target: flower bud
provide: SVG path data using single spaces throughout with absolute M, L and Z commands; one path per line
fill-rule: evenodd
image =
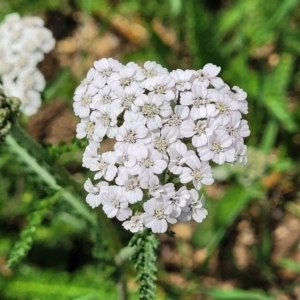
M 6 97 L 2 89 L 0 87 L 0 142 L 2 142 L 5 138 L 18 115 L 19 115 L 20 103 L 19 99 L 18 99 L 14 97 Z

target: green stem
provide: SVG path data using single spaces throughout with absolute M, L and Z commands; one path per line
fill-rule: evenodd
M 98 210 L 99 218 L 89 208 L 83 200 L 85 196 L 82 186 L 71 177 L 67 170 L 52 157 L 49 154 L 42 146 L 31 138 L 26 132 L 16 125 L 14 125 L 11 130 L 9 135 L 6 140 L 14 152 L 32 169 L 52 190 L 61 192 L 61 197 L 67 202 L 87 221 L 92 225 L 101 228 L 102 235 L 109 245 L 109 249 L 112 255 L 116 256 L 122 246 L 117 230 L 111 220 L 104 214 L 102 210 Z
M 77 194 L 83 196 L 82 189 L 80 189 L 78 184 L 74 185 L 74 181 L 67 170 L 61 165 L 51 156 L 49 154 L 39 143 L 34 140 L 22 129 L 18 125 L 13 125 L 10 132 L 11 137 L 15 140 L 15 142 L 19 144 L 21 148 L 23 148 L 28 154 L 33 156 L 37 161 L 40 164 L 45 168 L 50 166 L 51 171 L 51 175 L 58 183 L 56 184 L 63 186 L 67 186 L 71 187 L 75 190 Z
M 31 169 L 33 171 L 38 175 L 40 179 L 46 183 L 49 187 L 55 191 L 61 191 L 61 196 L 72 206 L 88 221 L 95 226 L 97 223 L 95 214 L 90 213 L 83 203 L 74 195 L 60 186 L 57 182 L 53 175 L 45 168 L 33 157 L 24 149 L 24 147 L 19 145 L 11 134 L 6 139 L 6 141 L 11 148 Z

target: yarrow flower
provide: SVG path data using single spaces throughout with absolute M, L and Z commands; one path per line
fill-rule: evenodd
M 158 63 L 148 61 L 141 67 L 134 63 L 129 63 L 125 66 L 111 58 L 104 58 L 94 63 L 94 67 L 89 70 L 86 77 L 76 89 L 74 97 L 74 113 L 82 119 L 77 126 L 77 139 L 87 138 L 89 142 L 83 155 L 83 166 L 94 172 L 95 184 L 88 178 L 84 187 L 88 194 L 86 200 L 92 208 L 101 206 L 109 218 L 116 218 L 121 221 L 124 228 L 134 233 L 148 228 L 155 233 L 162 233 L 168 230 L 169 224 L 194 220 L 201 223 L 206 217 L 208 212 L 204 207 L 204 196 L 201 192 L 204 186 L 213 184 L 214 180 L 211 164 L 238 163 L 245 165 L 247 148 L 244 144 L 244 138 L 250 135 L 248 122 L 241 117 L 247 112 L 246 92 L 235 86 L 231 89 L 218 75 L 221 68 L 209 63 L 197 71 L 176 69 L 170 73 Z M 112 140 L 112 148 L 108 151 L 102 151 L 100 143 L 108 139 Z
M 45 89 L 45 80 L 43 75 L 37 68 L 37 64 L 44 59 L 44 54 L 50 52 L 54 47 L 55 41 L 50 30 L 44 27 L 44 21 L 38 17 L 27 16 L 22 18 L 17 13 L 13 13 L 6 16 L 0 26 L 0 58 L 1 62 L 0 69 L 0 82 L 4 91 L 7 95 L 19 98 L 21 102 L 21 110 L 24 114 L 29 116 L 36 113 L 41 104 L 41 97 L 40 93 Z M 87 117 L 89 113 L 88 105 L 81 113 L 81 117 Z

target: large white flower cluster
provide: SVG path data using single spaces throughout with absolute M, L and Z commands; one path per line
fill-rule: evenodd
M 41 98 L 40 93 L 45 89 L 45 80 L 43 74 L 37 68 L 37 64 L 44 59 L 44 54 L 50 52 L 54 47 L 55 41 L 50 30 L 44 27 L 44 23 L 42 19 L 38 17 L 27 16 L 22 18 L 17 13 L 13 13 L 6 16 L 0 26 L 0 82 L 6 95 L 19 98 L 21 102 L 21 109 L 25 115 L 29 116 L 36 113 L 41 104 Z
M 210 161 L 220 164 L 239 162 L 246 163 L 246 147 L 243 139 L 250 134 L 247 121 L 242 119 L 242 114 L 247 113 L 246 93 L 238 87 L 229 88 L 218 75 L 220 68 L 212 64 L 207 64 L 201 69 L 197 71 L 179 69 L 169 72 L 158 63 L 147 61 L 142 68 L 133 62 L 123 65 L 110 57 L 94 62 L 94 67 L 89 70 L 86 77 L 76 89 L 73 104 L 75 114 L 81 118 L 81 122 L 77 125 L 77 139 L 87 138 L 89 142 L 83 155 L 83 166 L 95 172 L 94 179 L 99 181 L 94 184 L 89 178 L 84 186 L 88 194 L 86 200 L 89 205 L 94 208 L 101 205 L 109 218 L 115 217 L 123 223 L 124 228 L 136 233 L 146 227 L 157 233 L 167 232 L 168 224 L 193 219 L 200 223 L 207 215 L 207 210 L 203 208 L 204 196 L 198 197 L 202 185 L 210 185 L 214 182 Z M 115 142 L 112 150 L 103 152 L 100 145 L 107 138 Z

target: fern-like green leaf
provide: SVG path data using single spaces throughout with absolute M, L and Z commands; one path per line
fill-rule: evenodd
M 34 236 L 36 231 L 38 227 L 41 223 L 45 215 L 48 211 L 50 207 L 54 204 L 60 195 L 60 191 L 51 196 L 38 202 L 37 209 L 28 216 L 28 224 L 22 231 L 20 235 L 20 240 L 15 243 L 12 249 L 9 254 L 8 264 L 7 262 L 8 267 L 11 267 L 18 263 L 22 258 L 26 256 L 32 245 Z
M 136 278 L 139 282 L 138 291 L 139 289 L 139 300 L 150 300 L 155 299 L 156 293 L 156 284 L 155 284 L 157 268 L 156 265 L 156 251 L 158 244 L 157 236 L 148 230 L 145 230 L 142 232 L 134 235 L 129 244 L 130 246 L 135 248 L 133 253 L 130 259 L 134 262 L 134 266 L 137 272 L 137 276 Z

